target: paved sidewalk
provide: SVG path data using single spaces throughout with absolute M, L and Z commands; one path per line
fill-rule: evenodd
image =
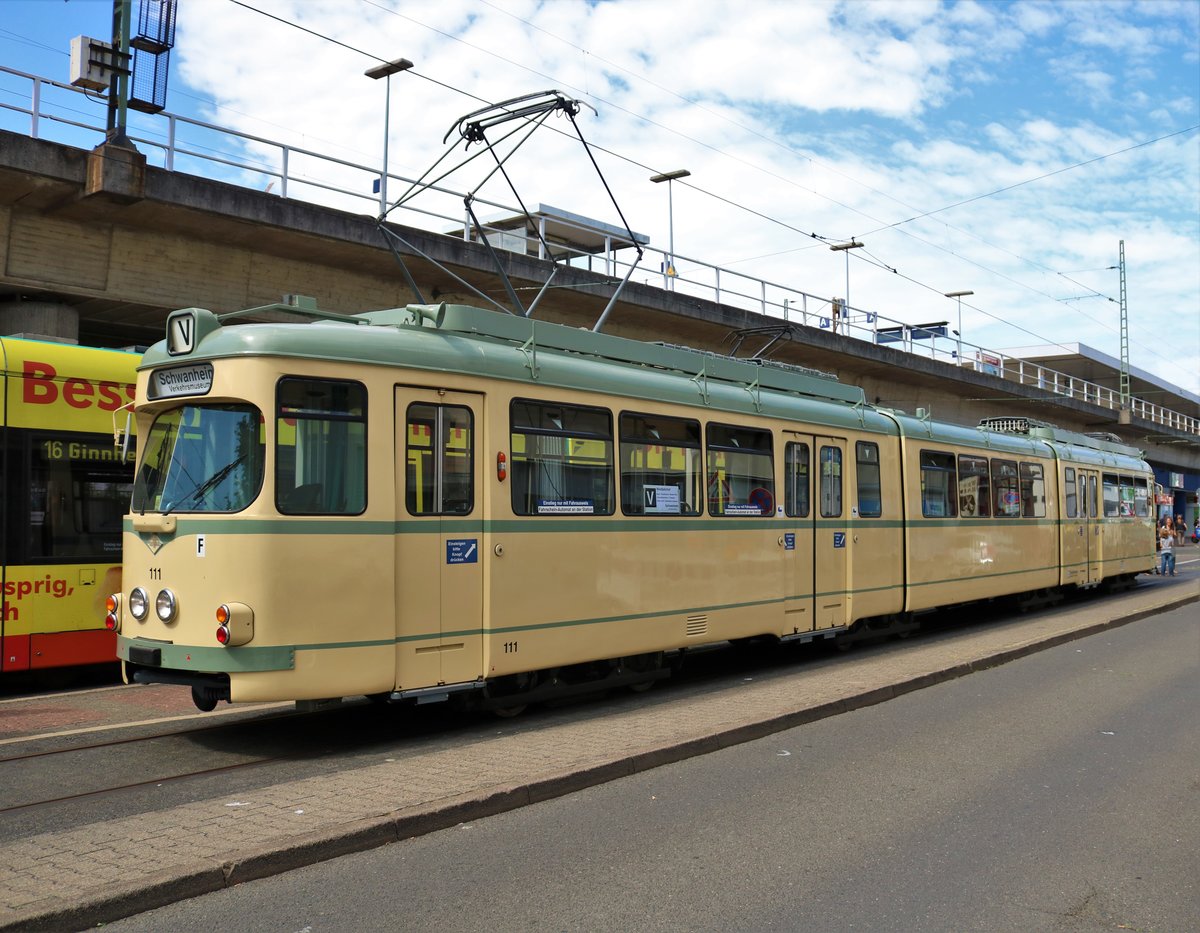
M 1151 583 L 1129 593 L 1088 600 L 1069 610 L 977 628 L 928 643 L 917 641 L 885 656 L 848 655 L 837 663 L 744 683 L 739 689 L 603 713 L 569 724 L 489 738 L 465 746 L 410 755 L 370 767 L 265 787 L 234 796 L 22 839 L 0 847 L 0 930 L 78 930 L 162 905 L 344 854 L 449 827 L 888 699 L 1200 599 L 1200 581 L 1193 579 L 1171 584 L 1151 576 Z

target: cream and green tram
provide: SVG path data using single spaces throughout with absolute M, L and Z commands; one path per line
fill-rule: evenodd
M 864 626 L 902 622 L 920 609 L 1053 585 L 1058 576 L 1060 478 L 1053 448 L 1041 440 L 932 424 L 867 406 L 861 390 L 809 371 L 643 343 L 469 307 L 440 305 L 341 316 L 320 314 L 311 323 L 222 325 L 210 312 L 190 308 L 169 316 L 166 339 L 149 350 L 139 371 L 136 414 L 141 447 L 124 541 L 124 592 L 111 596 L 109 617 L 128 681 L 187 684 L 201 709 L 223 700 L 312 700 L 361 695 L 422 702 L 456 697 L 501 708 L 595 684 L 641 686 L 664 673 L 664 657 L 706 643 L 758 637 L 803 641 L 853 635 Z M 977 523 L 961 514 L 960 496 L 979 487 L 979 458 L 1007 511 L 985 537 L 998 553 L 988 566 Z M 953 477 L 930 470 L 926 489 L 925 450 L 955 457 Z M 1044 514 L 1017 518 L 1028 496 Z

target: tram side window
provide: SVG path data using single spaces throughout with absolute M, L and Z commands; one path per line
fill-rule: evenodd
M 790 442 L 785 447 L 785 514 L 790 517 L 808 518 L 810 511 L 810 448 L 806 443 Z
M 922 450 L 920 455 L 921 469 L 921 485 L 922 515 L 926 517 L 956 517 L 958 502 L 956 471 L 954 454 L 948 453 Z
M 553 515 L 576 514 L 610 515 L 614 512 L 612 414 L 606 409 L 515 399 L 510 408 L 511 436 L 511 497 L 513 512 L 518 515 Z
M 1004 518 L 1020 517 L 1021 511 L 1020 489 L 1017 463 L 1014 461 L 991 459 L 992 503 L 992 516 Z
M 1102 478 L 1103 484 L 1103 517 L 1118 517 L 1120 513 L 1118 477 L 1114 474 L 1104 473 Z
M 1149 495 L 1147 480 L 1144 478 L 1134 478 L 1134 489 L 1135 515 L 1142 518 L 1149 517 L 1150 511 L 1148 493 Z
M 29 485 L 24 495 L 10 496 L 10 508 L 26 509 L 25 536 L 18 554 L 11 555 L 9 560 L 83 562 L 91 560 L 119 560 L 121 552 L 121 525 L 132 491 L 131 465 L 121 463 L 111 442 L 92 436 L 33 435 L 29 437 Z
M 366 506 L 366 388 L 357 382 L 285 377 L 277 385 L 276 457 L 276 505 L 281 514 L 361 514 Z
M 635 413 L 622 413 L 619 420 L 620 450 L 621 506 L 624 513 L 630 515 L 700 515 L 703 477 L 700 426 L 698 421 Z
M 1065 468 L 1064 473 L 1065 506 L 1066 510 L 1066 517 L 1071 518 L 1077 517 L 1078 513 L 1078 497 L 1076 489 L 1076 474 L 1074 468 Z
M 473 426 L 471 410 L 460 406 L 421 404 L 409 405 L 406 418 L 405 465 L 406 474 L 405 499 L 408 512 L 414 515 L 467 515 L 473 510 Z
M 993 514 L 997 517 L 1021 517 L 1021 503 L 1017 464 L 1015 461 L 992 459 L 991 464 L 991 475 L 994 493 L 994 503 Z
M 1133 517 L 1135 514 L 1135 491 L 1133 483 L 1133 478 L 1122 474 L 1119 478 L 1120 503 L 1119 507 L 1120 517 Z
M 775 512 L 772 440 L 770 431 L 737 426 L 709 423 L 707 427 L 707 493 L 709 513 L 715 516 L 773 516 Z
M 959 483 L 958 487 L 959 507 L 961 517 L 988 517 L 990 513 L 990 493 L 988 463 L 985 458 L 959 455 Z
M 1046 513 L 1045 486 L 1043 468 L 1041 464 L 1022 462 L 1019 467 L 1020 471 L 1021 505 L 1021 513 L 1023 517 L 1044 517 Z
M 856 470 L 858 505 L 858 513 L 860 517 L 880 517 L 882 513 L 879 449 L 876 443 L 858 441 L 856 445 Z
M 820 484 L 819 501 L 821 518 L 841 517 L 843 496 L 842 483 L 842 453 L 840 448 L 831 446 L 822 446 L 820 452 Z

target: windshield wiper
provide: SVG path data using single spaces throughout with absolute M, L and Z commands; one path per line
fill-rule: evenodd
M 178 504 L 182 504 L 191 501 L 197 501 L 207 492 L 212 489 L 229 476 L 232 471 L 247 459 L 247 454 L 242 454 L 220 469 L 210 477 L 199 484 L 181 498 Z M 174 509 L 177 503 L 173 502 L 164 507 L 162 514 L 166 516 Z

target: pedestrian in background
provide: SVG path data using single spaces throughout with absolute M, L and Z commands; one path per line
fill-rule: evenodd
M 1183 546 L 1187 535 L 1187 531 L 1186 524 L 1181 514 L 1176 516 L 1175 521 L 1175 531 L 1178 545 Z
M 1166 517 L 1160 530 L 1161 560 L 1160 575 L 1175 575 L 1174 532 L 1170 519 Z

